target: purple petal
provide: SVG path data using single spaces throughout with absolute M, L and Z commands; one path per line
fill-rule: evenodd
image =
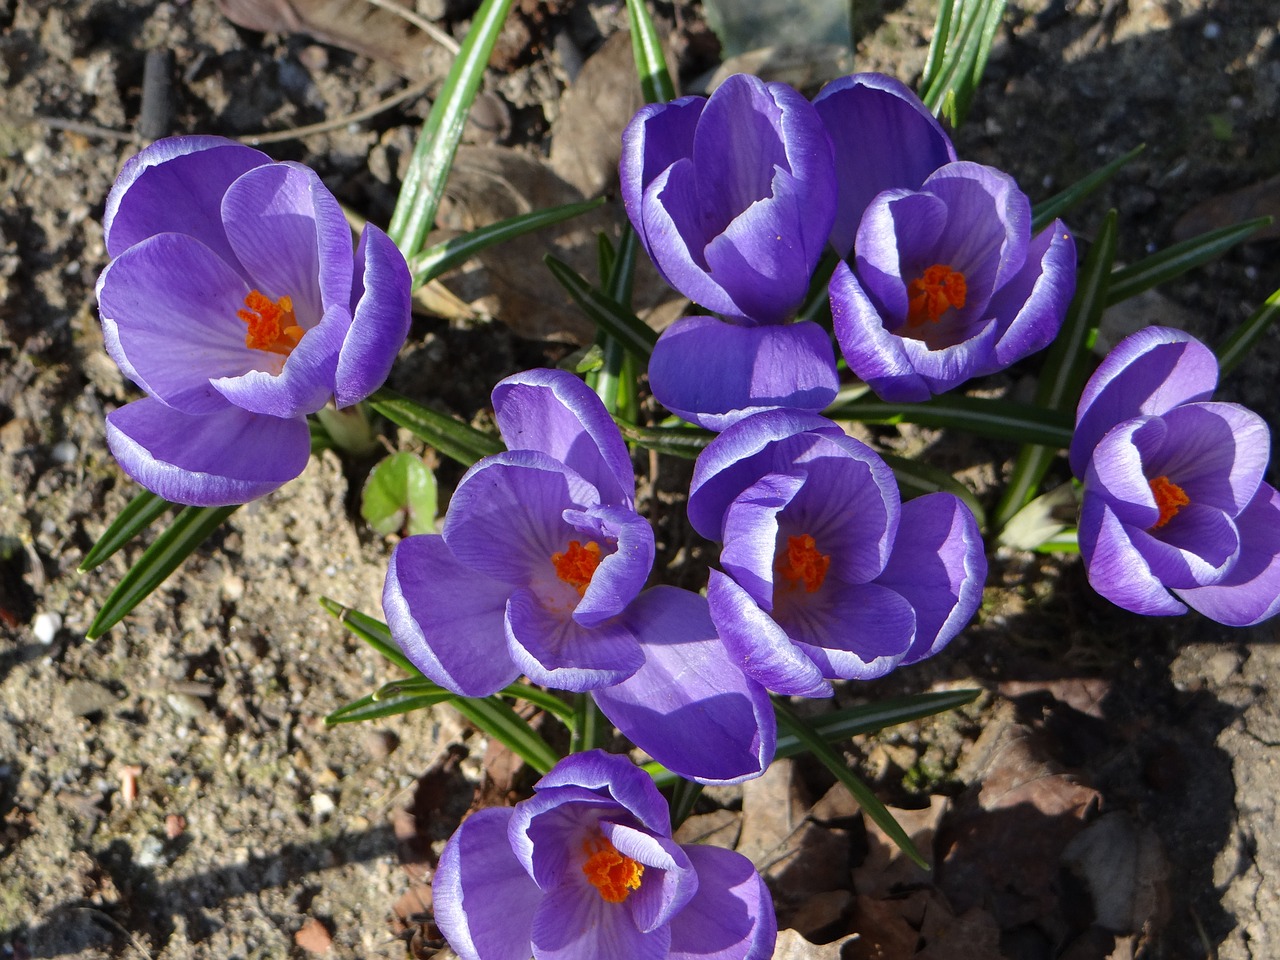
M 1161 450 L 1168 433 L 1165 421 L 1162 417 L 1138 417 L 1120 424 L 1110 431 L 1095 448 L 1085 478 L 1086 488 L 1103 496 L 1122 523 L 1141 529 L 1153 527 L 1159 521 L 1159 509 L 1144 467 L 1144 460 Z
M 436 923 L 455 952 L 465 960 L 527 960 L 531 956 L 534 916 L 544 895 L 519 865 L 506 835 L 513 810 L 494 807 L 477 811 L 466 819 L 446 844 L 432 881 L 433 905 Z
M 1075 291 L 1077 271 L 1075 243 L 1071 235 L 1058 219 L 1032 240 L 1023 269 L 994 294 L 987 312 L 996 318 L 1001 331 L 994 353 L 997 369 L 1001 369 L 1047 346 L 1058 335 Z M 982 369 L 981 376 L 996 371 Z
M 589 957 L 593 960 L 666 960 L 670 944 L 670 928 L 664 926 L 646 934 L 638 930 L 625 903 L 607 903 L 585 878 L 581 877 L 555 887 L 547 892 L 534 917 L 532 939 L 534 953 L 539 960 L 582 960 Z
M 550 609 L 534 590 L 520 589 L 514 592 L 507 605 L 506 631 L 512 657 L 517 665 L 533 682 L 550 687 L 581 692 L 617 683 L 633 674 L 643 662 L 643 655 L 634 634 L 617 618 L 587 627 L 577 624 L 565 610 Z
M 459 695 L 477 697 L 491 695 L 516 680 L 521 673 L 508 652 L 504 627 L 505 606 L 511 587 L 461 565 L 438 534 L 407 537 L 397 545 L 390 558 L 382 599 L 384 612 L 393 638 L 412 663 L 428 678 Z
M 697 894 L 672 921 L 669 960 L 767 960 L 773 955 L 776 939 L 776 915 L 769 890 L 749 860 L 736 852 L 715 847 L 689 845 L 684 848 L 698 875 Z
M 924 259 L 912 265 L 921 270 L 933 263 L 948 264 L 966 275 L 972 296 L 982 291 L 980 304 L 968 304 L 961 315 L 985 308 L 988 291 L 1001 288 L 1024 267 L 1031 234 L 1031 208 L 1029 200 L 1018 188 L 1012 177 L 994 168 L 960 160 L 938 169 L 924 183 L 922 190 L 935 194 L 946 203 L 948 218 L 946 229 Z M 915 251 L 904 248 L 904 265 Z
M 684 850 L 673 839 L 656 836 L 629 826 L 602 820 L 600 826 L 603 835 L 619 853 L 646 867 L 639 888 L 625 900 L 638 930 L 647 933 L 669 923 L 673 915 L 681 910 L 696 892 L 698 879 Z
M 712 430 L 721 430 L 754 413 L 779 407 L 818 413 L 834 399 L 839 385 L 834 353 L 829 337 L 817 324 L 808 321 L 781 326 L 744 327 L 707 316 L 682 317 L 664 331 L 656 344 L 649 366 L 650 385 L 657 400 L 683 418 Z
M 668 837 L 672 834 L 668 805 L 655 786 L 651 777 L 625 757 L 598 749 L 570 755 L 560 762 L 534 785 L 535 792 L 563 786 L 580 786 L 611 798 L 623 807 L 651 832 Z
M 508 831 L 508 838 L 517 860 L 543 891 L 569 883 L 578 883 L 591 890 L 581 872 L 587 842 L 598 839 L 600 818 L 606 817 L 616 820 L 625 818 L 626 812 L 609 796 L 607 788 L 596 790 L 584 785 L 545 786 L 540 780 L 534 796 L 517 804 Z M 562 760 L 547 775 L 554 776 L 562 765 Z
M 328 309 L 338 305 L 349 309 L 354 268 L 351 232 L 339 205 L 312 170 L 300 164 L 281 163 L 260 167 L 244 175 L 228 190 L 221 204 L 228 238 L 256 288 L 272 300 L 289 295 L 299 324 L 305 332 L 317 324 Z
M 838 182 L 837 214 L 831 232 L 831 244 L 843 258 L 852 251 L 859 222 L 872 199 L 882 191 L 894 188 L 917 189 L 936 168 L 956 159 L 955 151 L 941 126 L 915 94 L 897 80 L 878 73 L 862 73 L 832 81 L 813 101 L 834 147 Z
M 789 472 L 796 459 L 826 441 L 842 444 L 849 439 L 838 425 L 815 414 L 790 410 L 777 410 L 758 413 L 729 427 L 703 450 L 696 461 L 687 508 L 689 518 L 696 531 L 710 540 L 721 539 L 723 518 L 730 502 L 764 475 L 775 472 Z
M 886 329 L 898 330 L 906 321 L 909 309 L 908 283 L 913 277 L 903 273 L 917 267 L 903 256 L 905 251 L 929 250 L 935 247 L 946 228 L 948 215 L 946 204 L 934 194 L 893 190 L 879 195 L 866 210 L 858 231 L 856 264 L 858 274 L 869 298 L 882 313 L 881 322 Z
M 776 719 L 766 691 L 743 674 L 741 666 L 729 656 L 711 621 L 705 597 L 669 586 L 658 586 L 639 596 L 626 615 L 639 640 L 646 660 L 633 676 L 618 684 L 592 692 L 603 714 L 632 742 L 676 774 L 705 783 L 734 783 L 760 775 L 772 759 L 776 742 Z
M 916 627 L 914 611 L 906 599 L 891 589 L 872 583 L 851 584 L 828 578 L 820 590 L 811 594 L 799 589 L 775 596 L 774 617 L 800 651 L 814 662 L 825 678 L 868 680 L 886 675 L 901 661 L 911 647 Z
M 774 567 L 779 545 L 779 514 L 789 506 L 807 480 L 803 471 L 790 474 L 767 474 L 737 497 L 730 505 L 726 513 L 723 534 L 724 545 L 720 557 L 721 566 L 751 597 L 753 601 L 765 611 L 772 611 L 775 584 Z
M 341 408 L 365 399 L 384 383 L 395 359 L 409 332 L 411 317 L 411 278 L 403 256 L 387 235 L 373 225 L 366 225 L 356 252 L 351 326 L 342 345 L 337 367 L 334 388 L 336 404 Z
M 1254 412 L 1235 404 L 1218 402 L 1200 402 L 1177 406 L 1162 416 L 1168 430 L 1162 450 L 1144 464 L 1150 476 L 1167 476 L 1185 491 L 1192 502 L 1222 509 L 1234 516 L 1252 502 L 1263 479 L 1270 457 L 1270 432 L 1265 421 Z
M 1241 543 L 1240 555 L 1230 574 L 1216 585 L 1175 591 L 1179 597 L 1206 617 L 1230 626 L 1252 626 L 1280 613 L 1280 493 L 1264 483 L 1255 498 L 1237 519 Z
M 198 239 L 170 233 L 144 240 L 127 249 L 106 267 L 98 282 L 98 298 L 107 350 L 123 372 L 146 392 L 192 415 L 224 409 L 228 404 L 209 383 L 211 377 L 240 375 L 271 355 L 245 346 L 246 325 L 236 316 L 248 291 L 238 274 Z
M 453 495 L 442 532 L 452 551 L 468 567 L 513 584 L 526 584 L 534 579 L 556 581 L 552 557 L 566 549 L 573 530 L 563 519 L 564 510 L 595 505 L 595 490 L 575 473 L 540 452 L 524 450 L 504 453 L 478 461 L 463 477 Z
M 627 214 L 651 257 L 650 243 L 643 230 L 643 219 L 640 208 L 646 188 L 664 171 L 679 160 L 692 158 L 694 137 L 698 122 L 707 102 L 705 97 L 685 97 L 663 104 L 651 104 L 641 108 L 629 123 L 622 136 L 622 151 L 620 163 L 621 192 Z
M 1090 584 L 1099 594 L 1122 608 L 1144 615 L 1174 615 L 1184 613 L 1187 608 L 1174 598 L 1154 575 L 1147 561 L 1132 543 L 1128 531 L 1102 497 L 1093 493 L 1086 487 L 1079 528 L 1079 545 Z
M 147 489 L 173 502 L 197 506 L 218 506 L 244 503 L 270 492 L 302 473 L 310 456 L 310 436 L 305 419 L 284 420 L 252 414 L 230 406 L 198 417 L 169 407 L 152 398 L 142 398 L 112 412 L 106 419 L 107 444 L 125 472 Z
M 1070 453 L 1071 468 L 1077 477 L 1083 477 L 1094 448 L 1105 434 L 1116 424 L 1140 415 L 1162 415 L 1180 404 L 1210 399 L 1217 382 L 1218 367 L 1216 358 L 1208 348 L 1184 332 L 1162 327 L 1149 327 L 1126 338 L 1110 352 L 1087 383 L 1080 399 Z
M 227 240 L 219 211 L 222 197 L 233 182 L 250 169 L 272 163 L 270 158 L 261 152 L 218 136 L 169 137 L 151 144 L 126 162 L 109 194 L 103 217 L 104 238 L 109 255 L 116 258 L 132 245 L 161 233 L 179 233 L 198 239 L 234 268 L 239 265 Z
M 983 544 L 974 514 L 957 497 L 946 493 L 933 493 L 903 503 L 898 531 L 887 566 L 876 582 L 901 594 L 914 608 L 916 620 L 915 637 L 901 664 L 915 663 L 940 651 L 969 622 L 981 604 L 987 567 Z
M 594 485 L 604 504 L 629 504 L 634 500 L 635 476 L 630 455 L 618 429 L 598 396 L 576 375 L 560 370 L 537 369 L 520 372 L 499 382 L 492 392 L 493 407 L 501 435 L 508 448 L 536 450 L 568 466 Z
M 745 673 L 771 691 L 786 695 L 813 697 L 832 696 L 833 689 L 812 659 L 798 648 L 783 629 L 737 584 L 725 574 L 712 569 L 707 590 L 709 609 L 716 628 L 732 660 L 740 665 Z
M 584 626 L 591 626 L 620 613 L 642 590 L 652 568 L 655 550 L 653 527 L 628 507 L 595 507 L 590 512 L 566 511 L 564 517 L 579 530 L 590 530 L 596 541 L 616 543 L 616 550 L 603 556 L 573 613 L 574 620 Z
M 1167 588 L 1189 588 L 1216 584 L 1224 579 L 1235 565 L 1240 549 L 1240 536 L 1235 523 L 1222 511 L 1215 508 L 1192 504 L 1185 507 L 1163 527 L 1155 530 L 1129 527 L 1130 537 L 1135 547 L 1147 562 L 1154 576 Z
M 829 287 L 835 335 L 843 355 L 851 370 L 871 387 L 881 399 L 891 402 L 921 402 L 933 396 L 929 386 L 915 370 L 905 348 L 903 339 L 889 332 L 881 315 L 848 265 L 842 262 L 835 269 Z

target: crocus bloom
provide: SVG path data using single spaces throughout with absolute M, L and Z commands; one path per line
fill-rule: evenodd
M 440 534 L 407 537 L 394 548 L 382 600 L 392 636 L 421 673 L 458 695 L 490 696 L 523 673 L 538 684 L 580 692 L 592 690 L 606 715 L 635 742 L 674 771 L 709 782 L 725 782 L 759 775 L 771 759 L 777 732 L 766 692 L 742 674 L 719 642 L 702 597 L 663 586 L 641 594 L 655 555 L 652 528 L 634 509 L 635 479 L 627 448 L 601 401 L 579 378 L 565 371 L 531 370 L 500 381 L 492 394 L 497 423 L 509 451 L 480 460 L 465 474 L 454 494 Z
M 1091 585 L 1114 604 L 1143 615 L 1180 614 L 1189 606 L 1217 622 L 1234 626 L 1253 625 L 1280 612 L 1280 493 L 1263 481 L 1270 453 L 1270 433 L 1262 418 L 1237 404 L 1211 401 L 1219 373 L 1215 356 L 1205 345 L 1179 330 L 1151 326 L 1123 340 L 1104 360 L 1082 392 L 1070 453 L 1072 469 L 1085 482 L 1079 532 L 1079 545 Z
M 243 503 L 281 486 L 304 470 L 311 445 L 306 417 L 332 401 L 342 408 L 364 399 L 383 383 L 410 327 L 410 275 L 402 256 L 384 232 L 367 225 L 354 252 L 349 226 L 338 204 L 313 171 L 297 163 L 275 163 L 259 151 L 216 137 L 183 137 L 157 141 L 126 163 L 107 200 L 103 226 L 107 251 L 113 258 L 98 280 L 97 293 L 107 349 L 124 373 L 148 395 L 107 415 L 107 443 L 127 474 L 168 500 L 197 506 Z
M 677 290 L 717 316 L 683 318 L 663 333 L 648 370 L 655 396 L 671 410 L 715 430 L 755 409 L 788 406 L 817 410 L 829 403 L 837 388 L 834 354 L 827 337 L 811 321 L 782 326 L 802 302 L 828 237 L 835 210 L 835 173 L 830 142 L 812 105 L 789 86 L 735 74 L 708 98 L 692 97 L 642 107 L 624 132 L 620 169 L 622 196 L 631 222 L 660 273 Z
M 923 401 L 974 377 L 993 373 L 1046 346 L 1058 333 L 1074 292 L 1076 271 L 1074 241 L 1059 220 L 1032 237 L 1030 202 L 1006 173 L 970 162 L 954 162 L 937 169 L 917 190 L 891 189 L 878 194 L 863 213 L 857 233 L 854 262 L 838 264 L 829 286 L 836 338 L 850 368 L 884 400 Z
M 648 776 L 623 757 L 596 750 L 566 757 L 538 782 L 533 796 L 511 808 L 484 808 L 466 819 L 445 846 L 432 883 L 435 920 L 455 952 L 465 960 L 718 960 L 768 960 L 776 940 L 776 921 L 770 894 L 749 860 L 737 852 L 715 847 L 677 844 L 672 838 L 669 810 Z
M 832 679 L 870 679 L 937 653 L 970 620 L 981 600 L 986 563 L 977 523 L 969 509 L 953 495 L 937 492 L 902 504 L 892 472 L 870 448 L 845 434 L 837 425 L 816 415 L 777 410 L 750 417 L 729 428 L 707 446 L 696 464 L 688 505 L 691 523 L 702 536 L 723 542 L 719 571 L 713 571 L 707 590 L 711 616 L 722 638 L 750 675 L 775 692 L 803 696 L 830 695 Z
M 830 244 L 841 257 L 850 255 L 863 213 L 875 196 L 885 190 L 900 188 L 915 190 L 938 168 L 957 159 L 954 147 L 941 126 L 918 97 L 900 81 L 879 73 L 861 73 L 837 79 L 826 85 L 813 102 L 834 148 L 838 189 L 837 209 L 830 236 Z

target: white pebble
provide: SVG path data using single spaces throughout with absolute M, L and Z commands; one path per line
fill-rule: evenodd
M 62 626 L 62 616 L 56 612 L 50 613 L 41 612 L 35 617 L 32 626 L 33 632 L 37 640 L 46 645 L 51 644 Z
M 1207 21 L 1203 27 L 1202 34 L 1205 39 L 1212 40 L 1217 39 L 1221 34 L 1221 25 L 1214 21 Z
M 50 450 L 50 457 L 56 463 L 62 465 L 67 465 L 75 461 L 79 454 L 77 446 L 73 443 L 69 441 L 62 441 L 53 445 Z

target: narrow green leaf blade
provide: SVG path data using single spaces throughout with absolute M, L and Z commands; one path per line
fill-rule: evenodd
M 432 409 L 384 387 L 375 393 L 367 403 L 382 416 L 405 428 L 443 454 L 467 467 L 482 458 L 501 452 L 504 448 L 499 438 L 478 430 L 449 415 Z
M 631 25 L 631 36 L 634 59 L 645 103 L 662 103 L 676 98 L 675 87 L 668 71 L 660 37 L 644 0 L 627 0 L 627 7 Z
M 830 712 L 812 721 L 813 728 L 826 742 L 833 743 L 849 739 L 855 736 L 879 731 L 895 725 L 928 717 L 964 706 L 976 700 L 983 691 L 973 688 L 935 691 L 877 701 L 873 703 Z M 776 757 L 788 757 L 797 755 L 806 749 L 798 738 L 784 734 L 777 741 Z
M 560 758 L 541 736 L 506 703 L 493 696 L 485 699 L 459 698 L 454 701 L 455 708 L 479 729 L 501 742 L 541 773 L 547 773 Z
M 325 716 L 324 721 L 326 726 L 375 720 L 402 714 L 453 700 L 456 696 L 448 691 L 443 690 L 438 692 L 409 694 L 378 699 L 372 694 L 345 705 Z
M 627 441 L 645 449 L 650 449 L 662 454 L 675 456 L 694 460 L 714 437 L 713 433 L 704 429 L 695 427 L 668 427 L 644 428 L 618 420 L 618 425 L 624 437 Z
M 1218 349 L 1219 367 L 1224 375 L 1234 369 L 1244 358 L 1263 334 L 1280 315 L 1280 290 L 1276 290 L 1246 322 L 1236 329 Z
M 1271 217 L 1260 217 L 1231 226 L 1207 232 L 1157 252 L 1136 263 L 1115 271 L 1110 282 L 1107 305 L 1113 305 L 1175 278 L 1223 253 L 1271 222 Z
M 607 334 L 615 338 L 628 350 L 647 362 L 657 340 L 657 333 L 645 324 L 630 311 L 596 289 L 571 267 L 553 256 L 547 255 L 544 260 L 555 277 L 598 327 Z
M 98 566 L 150 525 L 166 511 L 176 505 L 147 490 L 140 490 L 117 516 L 83 559 L 77 569 L 81 572 L 87 572 Z
M 357 610 L 349 608 L 328 597 L 322 596 L 320 602 L 323 608 L 342 623 L 348 630 L 371 647 L 382 656 L 409 674 L 418 674 L 416 667 L 403 654 L 392 638 L 386 624 Z
M 979 435 L 1018 442 L 1034 442 L 1057 447 L 1065 446 L 1071 441 L 1072 419 L 1060 413 L 1006 400 L 963 396 L 944 395 L 923 403 L 889 403 L 873 398 L 869 398 L 835 404 L 824 413 L 829 419 L 858 421 L 868 423 L 913 423 L 925 426 L 963 430 Z
M 111 593 L 98 612 L 86 633 L 86 639 L 95 640 L 117 623 L 153 591 L 240 506 L 235 505 L 224 507 L 184 507 L 170 525 L 146 550 Z
M 1052 197 L 1034 206 L 1032 232 L 1037 233 L 1055 219 L 1070 210 L 1113 177 L 1116 173 L 1145 150 L 1145 145 L 1140 145 L 1088 175 Z

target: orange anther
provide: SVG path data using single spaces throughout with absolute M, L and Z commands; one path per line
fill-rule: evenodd
M 967 298 L 967 283 L 964 274 L 944 264 L 934 264 L 926 269 L 921 277 L 911 281 L 908 286 L 909 306 L 907 321 L 908 328 L 916 328 L 927 322 L 937 322 L 948 308 L 964 308 Z
M 1157 529 L 1162 527 L 1166 524 L 1185 506 L 1192 502 L 1184 490 L 1164 474 L 1148 481 L 1159 511 L 1159 518 L 1151 529 Z
M 290 296 L 283 296 L 274 302 L 255 288 L 244 298 L 245 308 L 237 310 L 237 316 L 247 324 L 245 343 L 250 348 L 278 354 L 287 357 L 297 345 L 305 331 L 297 325 Z
M 620 903 L 626 900 L 632 891 L 639 889 L 644 869 L 643 865 L 618 852 L 606 838 L 599 837 L 584 841 L 583 850 L 588 856 L 582 867 L 583 872 L 605 902 Z
M 570 542 L 566 551 L 553 554 L 551 560 L 559 579 L 575 588 L 580 595 L 584 594 L 601 559 L 601 549 L 595 541 L 589 541 L 584 547 L 579 541 L 575 540 Z
M 785 589 L 794 589 L 802 583 L 808 593 L 816 592 L 824 582 L 830 563 L 830 556 L 820 553 L 816 548 L 816 542 L 812 536 L 805 534 L 800 536 L 789 536 L 786 554 L 780 554 L 776 561 L 775 568 L 782 580 Z

